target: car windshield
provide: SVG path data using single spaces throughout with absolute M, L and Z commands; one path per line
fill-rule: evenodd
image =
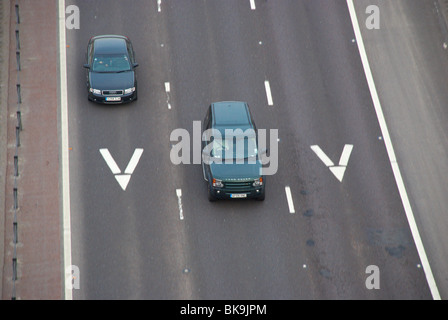
M 214 157 L 226 159 L 245 159 L 257 156 L 257 144 L 256 137 L 246 136 L 242 135 L 244 136 L 240 136 L 221 139 L 213 139 L 213 145 L 211 155 Z
M 96 55 L 93 60 L 92 71 L 97 72 L 115 72 L 130 71 L 131 67 L 126 54 L 118 54 L 116 55 Z

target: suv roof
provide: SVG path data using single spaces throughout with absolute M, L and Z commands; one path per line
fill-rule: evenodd
M 213 125 L 220 127 L 252 127 L 252 123 L 249 110 L 247 105 L 245 102 L 228 101 L 224 102 L 216 102 L 212 104 L 212 109 L 214 121 Z

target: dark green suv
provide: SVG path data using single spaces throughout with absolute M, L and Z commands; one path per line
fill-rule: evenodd
M 265 178 L 262 174 L 262 164 L 258 156 L 264 152 L 259 152 L 258 145 L 257 129 L 253 120 L 247 102 L 214 102 L 208 108 L 202 130 L 202 165 L 204 178 L 208 183 L 208 197 L 211 202 L 219 199 L 252 198 L 260 200 L 265 200 Z

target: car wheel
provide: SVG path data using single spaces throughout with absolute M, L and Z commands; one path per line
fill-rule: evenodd
M 265 199 L 265 191 L 263 188 L 263 192 L 259 195 L 260 196 L 255 199 L 259 201 L 264 201 Z
M 207 187 L 208 193 L 208 200 L 211 202 L 213 202 L 217 200 L 215 196 L 212 194 L 211 189 L 208 185 Z

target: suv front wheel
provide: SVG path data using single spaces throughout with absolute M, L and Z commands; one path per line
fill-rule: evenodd
M 264 201 L 265 199 L 265 189 L 263 189 L 262 193 L 255 199 L 259 201 Z
M 208 196 L 208 200 L 211 202 L 213 202 L 217 200 L 215 196 L 213 194 L 211 190 L 211 188 L 207 183 Z

